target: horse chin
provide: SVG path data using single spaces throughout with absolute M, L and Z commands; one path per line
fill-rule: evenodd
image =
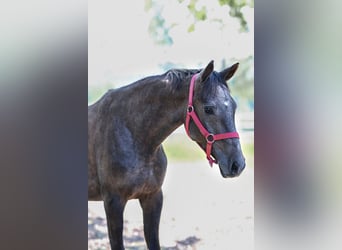
M 228 170 L 228 166 L 225 164 L 220 164 L 219 162 L 218 166 L 219 165 L 220 172 L 222 177 L 225 178 L 231 178 L 239 176 L 239 174 L 233 174 Z
M 219 165 L 220 172 L 222 177 L 225 178 L 231 177 L 229 174 L 228 167 L 224 165 L 219 163 L 218 165 Z

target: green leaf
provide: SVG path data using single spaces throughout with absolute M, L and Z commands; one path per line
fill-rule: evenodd
M 190 33 L 194 31 L 195 29 L 195 24 L 194 23 L 189 26 L 187 31 Z
M 205 7 L 203 6 L 201 10 L 199 11 L 195 11 L 195 17 L 197 20 L 201 20 L 202 21 L 206 20 L 207 16 L 206 13 L 207 11 Z

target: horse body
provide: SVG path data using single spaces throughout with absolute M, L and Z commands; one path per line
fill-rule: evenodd
M 162 88 L 162 92 L 168 92 L 164 90 L 169 86 L 164 86 L 159 82 L 141 82 L 140 84 L 136 84 L 116 90 L 110 90 L 96 103 L 89 107 L 88 124 L 88 148 L 89 160 L 88 164 L 89 188 L 90 186 L 89 199 L 100 200 L 101 189 L 106 190 L 114 190 L 119 193 L 124 195 L 126 199 L 135 198 L 139 198 L 139 195 L 158 191 L 163 181 L 165 174 L 167 161 L 161 143 L 173 130 L 182 124 L 183 117 L 178 117 L 182 112 L 176 112 L 183 107 L 179 103 L 156 100 L 162 98 L 158 94 L 158 88 Z M 170 93 L 165 93 L 164 98 L 170 98 Z M 150 92 L 148 92 L 144 86 L 149 85 Z M 170 119 L 170 113 L 175 114 Z M 169 104 L 174 107 L 168 107 Z
M 158 233 L 160 217 L 163 200 L 163 196 L 161 188 L 166 172 L 167 160 L 161 143 L 178 127 L 184 123 L 186 114 L 187 92 L 190 76 L 199 71 L 189 71 L 182 78 L 181 84 L 175 84 L 173 80 L 175 76 L 167 74 L 155 77 L 148 77 L 125 87 L 109 91 L 96 103 L 88 107 L 88 200 L 103 200 L 107 218 L 108 232 L 112 249 L 124 249 L 122 236 L 123 224 L 123 212 L 128 199 L 139 199 L 143 212 L 144 230 L 146 242 L 149 249 L 160 249 Z M 197 142 L 203 147 L 203 138 Z
M 145 236 L 150 249 L 158 249 L 158 231 L 159 219 L 154 218 L 160 212 L 162 204 L 162 193 L 161 188 L 166 172 L 167 160 L 161 143 L 173 130 L 182 124 L 185 113 L 180 102 L 169 101 L 172 88 L 164 82 L 147 79 L 130 86 L 108 91 L 99 101 L 88 108 L 88 153 L 89 157 L 88 164 L 88 196 L 89 200 L 104 200 L 112 249 L 122 249 L 122 212 L 126 203 L 130 199 L 139 199 L 144 213 Z

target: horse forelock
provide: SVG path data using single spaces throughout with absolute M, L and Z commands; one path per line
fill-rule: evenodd
M 217 94 L 218 88 L 219 87 L 223 87 L 225 90 L 226 88 L 229 93 L 230 91 L 228 85 L 224 82 L 218 73 L 214 71 L 215 72 L 212 72 L 206 81 L 203 85 L 203 89 L 201 94 L 201 98 L 203 102 L 211 98 L 215 98 Z

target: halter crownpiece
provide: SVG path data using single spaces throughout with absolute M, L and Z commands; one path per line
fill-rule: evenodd
M 232 138 L 239 138 L 239 134 L 236 132 L 230 132 L 218 134 L 213 134 L 207 131 L 207 130 L 202 124 L 197 115 L 193 106 L 193 99 L 195 84 L 196 79 L 198 74 L 194 74 L 192 78 L 190 83 L 189 92 L 188 104 L 187 108 L 187 112 L 185 124 L 185 127 L 187 135 L 191 138 L 189 129 L 190 119 L 192 119 L 202 135 L 206 138 L 207 143 L 205 153 L 206 151 L 207 160 L 209 161 L 209 165 L 212 167 L 213 163 L 217 163 L 217 160 L 213 158 L 211 154 L 213 143 L 218 140 L 220 140 Z

